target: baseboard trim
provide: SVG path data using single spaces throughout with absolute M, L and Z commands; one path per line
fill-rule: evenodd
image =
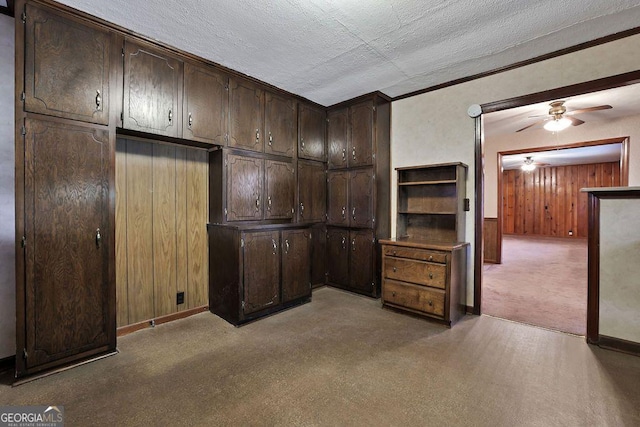
M 117 336 L 120 337 L 134 332 L 161 324 L 166 323 L 188 317 L 208 310 L 208 305 L 204 305 L 196 308 L 184 310 L 182 311 L 136 323 L 129 325 L 123 326 L 117 329 Z
M 0 359 L 0 373 L 12 370 L 15 371 L 15 355 Z
M 474 314 L 474 308 L 475 310 L 474 306 L 470 306 L 466 305 L 465 308 L 466 306 L 466 313 L 469 314 Z
M 600 335 L 597 343 L 594 343 L 602 348 L 606 349 L 613 350 L 640 357 L 640 343 L 634 342 L 612 337 Z

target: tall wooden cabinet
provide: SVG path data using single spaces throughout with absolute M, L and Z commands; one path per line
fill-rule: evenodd
M 390 237 L 389 175 L 390 101 L 376 93 L 335 107 L 327 112 L 328 129 L 327 216 L 327 250 L 329 261 L 327 279 L 329 284 L 375 297 L 380 295 L 380 250 L 377 244 L 378 239 Z
M 16 257 L 16 377 L 24 376 L 114 350 L 116 343 L 115 325 L 114 212 L 113 200 L 114 184 L 113 158 L 115 151 L 114 122 L 111 118 L 115 85 L 114 45 L 115 35 L 106 29 L 49 7 L 33 3 L 16 2 L 16 14 L 24 19 L 16 21 Z
M 423 315 L 451 326 L 466 313 L 466 279 L 469 244 L 464 242 L 465 211 L 469 209 L 465 188 L 467 166 L 461 162 L 397 168 L 398 179 L 397 238 L 381 240 L 383 251 L 383 267 L 382 302 L 384 306 Z

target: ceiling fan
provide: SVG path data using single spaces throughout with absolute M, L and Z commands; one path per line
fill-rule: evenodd
M 525 172 L 529 172 L 533 171 L 536 167 L 542 167 L 550 165 L 547 163 L 543 163 L 535 161 L 534 160 L 532 156 L 526 156 L 521 167 L 521 169 Z
M 547 116 L 546 117 L 522 128 L 515 132 L 520 132 L 542 123 L 546 122 L 544 128 L 547 130 L 556 132 L 564 129 L 572 125 L 577 126 L 585 123 L 584 121 L 572 116 L 574 116 L 578 114 L 614 108 L 610 105 L 603 105 L 574 110 L 568 112 L 564 105 L 565 101 L 554 101 L 549 104 L 550 108 L 547 115 L 530 116 L 530 118 L 541 117 Z

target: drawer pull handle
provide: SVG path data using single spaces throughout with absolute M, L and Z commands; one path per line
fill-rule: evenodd
M 392 296 L 395 297 L 396 296 L 396 292 L 394 292 L 396 291 L 392 292 Z
M 433 279 L 433 273 L 429 273 L 429 278 L 432 279 Z
M 394 250 L 393 253 L 394 256 L 398 253 Z
M 433 256 L 429 256 L 428 260 L 431 261 L 433 261 Z
M 429 300 L 428 303 L 429 306 L 433 306 L 433 301 L 431 300 Z
M 395 267 L 393 267 L 393 272 L 396 272 L 397 270 L 397 268 Z

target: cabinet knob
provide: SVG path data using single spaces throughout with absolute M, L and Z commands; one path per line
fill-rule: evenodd
M 429 273 L 429 279 L 433 279 L 433 273 Z
M 191 112 L 189 112 L 188 117 L 188 127 L 191 128 L 193 123 L 193 117 Z
M 169 124 L 172 124 L 173 114 L 171 108 L 168 113 L 168 118 Z
M 396 256 L 397 252 L 395 250 L 391 253 L 395 256 Z
M 393 298 L 394 297 L 396 296 L 396 292 L 394 290 L 392 293 Z
M 428 303 L 429 306 L 433 306 L 433 301 L 431 300 L 429 300 Z
M 433 261 L 433 256 L 430 255 L 428 259 L 428 261 Z
M 397 268 L 395 267 L 393 267 L 393 272 L 397 272 Z
M 101 94 L 100 90 L 97 90 L 95 99 L 96 107 L 97 110 L 101 110 L 102 100 Z

